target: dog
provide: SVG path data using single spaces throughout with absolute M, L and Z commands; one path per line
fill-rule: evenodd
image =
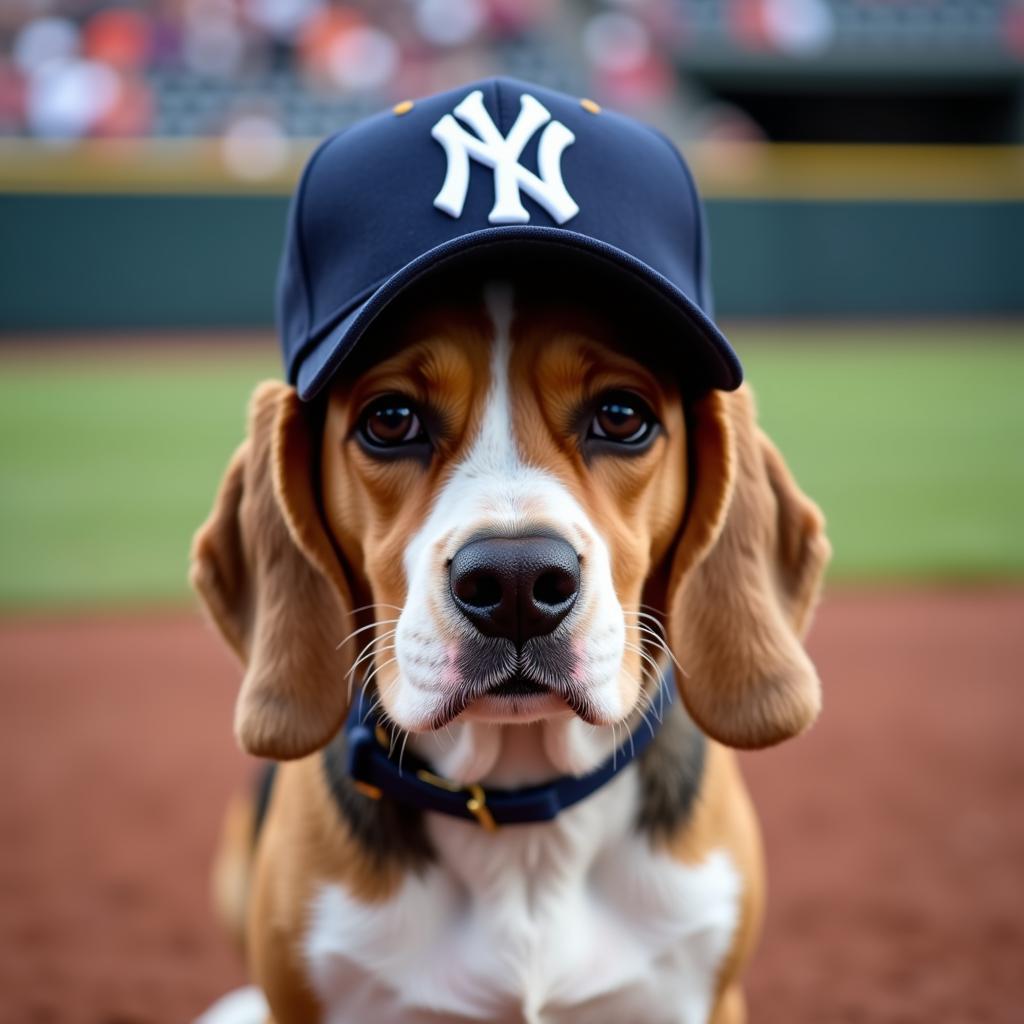
M 192 581 L 217 628 L 245 665 L 234 724 L 239 744 L 277 764 L 261 795 L 231 806 L 215 873 L 218 907 L 243 946 L 256 988 L 245 997 L 254 1020 L 297 1022 L 614 1022 L 735 1024 L 746 1019 L 741 977 L 760 928 L 765 888 L 758 826 L 732 751 L 776 744 L 807 729 L 819 711 L 820 682 L 802 645 L 830 553 L 822 517 L 759 426 L 748 385 L 726 390 L 694 377 L 666 318 L 648 318 L 638 300 L 613 297 L 611 280 L 580 274 L 574 287 L 536 269 L 503 277 L 500 257 L 490 267 L 412 286 L 368 327 L 359 345 L 308 398 L 302 384 L 263 383 L 251 399 L 247 437 L 229 464 L 211 513 L 193 540 Z

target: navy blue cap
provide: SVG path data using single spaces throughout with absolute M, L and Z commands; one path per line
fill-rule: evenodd
M 688 369 L 703 386 L 731 391 L 740 385 L 743 373 L 734 351 L 712 321 L 707 242 L 701 207 L 690 172 L 675 147 L 660 133 L 628 117 L 601 109 L 594 103 L 514 80 L 497 77 L 393 108 L 328 137 L 311 156 L 293 199 L 278 286 L 278 320 L 287 376 L 304 400 L 316 396 L 378 315 L 407 287 L 444 267 L 488 253 L 499 256 L 541 250 L 569 268 L 595 263 L 636 285 L 680 325 L 678 342 Z

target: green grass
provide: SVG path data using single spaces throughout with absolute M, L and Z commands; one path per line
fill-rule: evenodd
M 952 328 L 799 330 L 798 336 L 781 331 L 735 331 L 748 375 L 758 395 L 762 423 L 783 452 L 801 485 L 824 508 L 834 549 L 833 579 L 978 580 L 1024 577 L 1024 329 L 1020 325 L 1004 327 L 960 325 Z
M 280 375 L 276 354 L 268 347 L 264 355 L 242 346 L 235 354 L 220 347 L 216 356 L 191 358 L 158 352 L 150 359 L 129 352 L 129 359 L 107 345 L 97 352 L 62 347 L 57 358 L 0 361 L 0 604 L 7 606 L 72 606 L 182 600 L 187 594 L 187 557 L 191 533 L 206 515 L 223 469 L 244 432 L 246 402 L 253 385 L 263 377 Z
M 968 325 L 937 328 L 763 328 L 735 325 L 731 332 L 759 398 L 762 421 L 786 456 L 802 486 L 824 507 L 835 552 L 833 580 L 1004 579 L 1024 576 L 1024 328 Z M 217 347 L 215 354 L 131 351 L 60 347 L 51 359 L 0 352 L 0 606 L 55 607 L 171 602 L 186 598 L 187 551 L 192 530 L 204 518 L 229 455 L 243 435 L 245 401 L 256 380 L 279 373 L 275 352 L 267 349 Z

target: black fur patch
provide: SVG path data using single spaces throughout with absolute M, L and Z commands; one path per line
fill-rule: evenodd
M 702 784 L 707 743 L 706 738 L 691 719 L 678 696 L 664 711 L 662 726 L 648 748 L 638 759 L 641 782 L 641 800 L 637 821 L 638 827 L 652 839 L 663 839 L 673 834 L 688 821 Z
M 368 857 L 378 864 L 420 871 L 435 860 L 435 853 L 425 830 L 423 812 L 416 807 L 386 798 L 377 800 L 360 793 L 355 787 L 347 771 L 347 744 L 343 729 L 323 751 L 323 763 L 328 785 L 338 811 L 354 839 Z
M 252 834 L 253 847 L 257 843 L 267 812 L 275 778 L 277 766 L 276 762 L 268 762 L 262 769 L 257 780 L 254 802 L 253 836 Z

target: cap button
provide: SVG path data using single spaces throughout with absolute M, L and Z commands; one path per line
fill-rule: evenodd
M 601 112 L 601 106 L 591 99 L 587 98 L 580 99 L 580 106 L 585 110 L 592 114 L 597 114 Z
M 401 116 L 407 113 L 413 109 L 414 105 L 413 101 L 409 100 L 405 100 L 396 104 L 393 108 L 393 113 L 397 116 Z

